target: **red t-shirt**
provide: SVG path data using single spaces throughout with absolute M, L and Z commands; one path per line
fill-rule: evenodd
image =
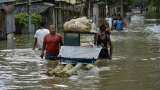
M 56 33 L 56 35 L 52 35 L 48 34 L 49 35 L 46 35 L 44 39 L 44 43 L 46 44 L 46 53 L 50 54 L 57 55 L 59 54 L 60 44 L 63 40 L 63 39 L 61 35 L 57 35 Z

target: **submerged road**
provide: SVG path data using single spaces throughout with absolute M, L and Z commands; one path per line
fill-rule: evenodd
M 107 62 L 101 67 L 96 69 L 89 72 L 83 72 L 79 75 L 68 78 L 64 78 L 50 77 L 46 76 L 45 73 L 48 67 L 49 66 L 45 60 L 40 59 L 39 55 L 39 51 L 32 51 L 31 46 L 33 41 L 32 38 L 27 36 L 17 36 L 17 40 L 19 37 L 21 38 L 17 41 L 15 49 L 8 50 L 4 41 L 1 41 L 0 44 L 1 51 L 0 52 L 0 90 L 159 90 L 160 88 L 160 55 L 160 33 L 154 33 L 151 28 L 155 25 L 150 24 L 146 24 L 142 26 L 132 26 L 128 29 L 122 32 L 113 31 L 111 36 L 114 48 L 113 55 L 113 59 Z

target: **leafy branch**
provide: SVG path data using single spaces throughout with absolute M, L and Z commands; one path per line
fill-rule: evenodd
M 29 18 L 28 20 L 29 17 L 28 13 L 20 13 L 16 15 L 16 20 L 17 24 L 22 26 L 23 27 L 27 27 L 29 22 Z M 34 13 L 32 15 L 31 13 L 32 21 L 31 20 L 32 24 L 36 25 L 35 26 L 39 27 L 42 21 L 42 16 L 38 14 Z

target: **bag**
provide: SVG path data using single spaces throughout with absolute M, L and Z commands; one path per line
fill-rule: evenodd
M 81 17 L 83 18 L 72 19 L 69 21 L 64 23 L 64 31 L 68 31 L 77 32 L 90 32 L 91 28 L 91 24 L 87 18 L 85 17 Z

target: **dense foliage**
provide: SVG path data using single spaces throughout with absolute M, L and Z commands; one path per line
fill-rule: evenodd
M 28 20 L 29 15 L 26 13 L 20 13 L 16 15 L 16 22 L 17 24 L 22 26 L 23 27 L 27 27 L 29 22 L 29 18 Z M 42 21 L 42 16 L 38 14 L 34 13 L 32 15 L 31 13 L 32 23 L 33 24 L 37 27 L 39 27 Z
M 149 0 L 149 4 L 152 6 L 160 7 L 160 1 L 158 0 Z
M 159 20 L 160 16 L 160 1 L 158 0 L 149 0 L 148 5 L 148 7 L 147 18 L 158 18 Z

